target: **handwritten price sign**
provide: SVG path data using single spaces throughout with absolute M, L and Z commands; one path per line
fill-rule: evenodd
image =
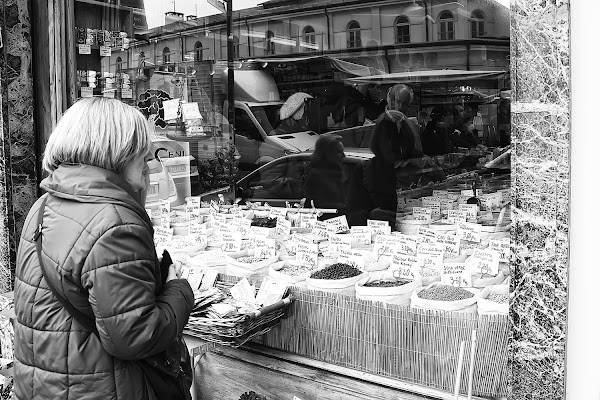
M 422 207 L 424 208 L 428 208 L 432 210 L 432 215 L 435 216 L 440 216 L 441 214 L 441 204 L 439 199 L 438 198 L 430 197 L 426 197 L 422 198 Z
M 372 236 L 372 228 L 368 227 L 360 226 L 356 226 L 351 228 L 351 240 L 352 242 L 366 245 L 371 244 Z
M 238 233 L 223 233 L 222 237 L 221 246 L 221 250 L 225 252 L 236 252 L 241 250 L 242 236 Z
M 328 231 L 332 233 L 338 233 L 345 232 L 349 230 L 349 226 L 347 221 L 346 216 L 343 215 L 341 216 L 329 219 L 325 221 L 327 224 L 331 226 L 332 225 L 336 227 L 334 228 L 329 227 Z
M 378 261 L 381 256 L 392 256 L 395 251 L 401 240 L 398 236 L 390 235 L 381 235 L 376 237 L 375 242 L 373 249 L 373 254 Z
M 471 287 L 472 285 L 471 271 L 468 264 L 462 263 L 457 263 L 455 264 L 443 264 L 442 268 L 441 277 L 440 279 L 442 284 L 449 285 L 457 287 Z
M 416 279 L 420 274 L 420 260 L 416 257 L 404 254 L 395 253 L 392 258 L 391 263 L 389 269 L 396 278 L 412 279 Z
M 296 248 L 296 260 L 312 267 L 316 267 L 318 263 L 318 244 L 298 242 Z
M 269 217 L 271 218 L 275 218 L 279 219 L 279 217 L 285 218 L 287 214 L 287 208 L 273 207 L 269 209 Z
M 448 256 L 458 256 L 460 251 L 460 239 L 458 236 L 454 235 L 446 235 L 444 241 L 444 254 Z
M 276 256 L 276 252 L 274 248 L 266 247 L 257 247 L 254 252 L 255 256 L 261 259 L 267 259 L 272 258 Z
M 452 210 L 448 210 L 448 221 L 455 224 L 461 222 L 466 222 L 467 218 L 467 212 L 458 210 L 450 209 Z
M 473 242 L 481 242 L 481 225 L 472 223 L 464 222 L 459 222 L 457 225 L 457 236 L 461 239 Z
M 290 234 L 291 228 L 291 221 L 288 220 L 282 217 L 278 217 L 277 220 L 275 231 L 275 235 L 278 236 L 285 236 Z
M 424 243 L 420 243 L 418 246 L 417 250 L 417 254 L 420 255 L 443 255 L 444 251 L 444 249 L 443 245 L 435 243 L 434 244 Z
M 428 270 L 437 272 L 438 274 L 441 270 L 443 259 L 443 255 L 439 254 L 421 254 L 416 257 L 419 259 L 420 264 L 423 269 L 428 269 Z
M 498 252 L 493 250 L 489 250 L 475 249 L 472 256 L 471 261 L 472 270 L 476 273 L 483 274 L 494 275 L 498 275 L 499 260 L 499 256 Z
M 414 207 L 413 210 L 413 219 L 416 220 L 427 221 L 432 219 L 432 210 L 428 208 L 418 207 Z
M 360 270 L 364 270 L 364 259 L 362 253 L 354 251 L 349 251 L 341 249 L 337 259 L 338 262 L 347 264 L 352 266 Z
M 154 241 L 155 245 L 160 246 L 158 245 L 166 246 L 171 243 L 171 242 L 173 235 L 173 228 L 155 227 L 154 232 Z
M 476 220 L 477 218 L 477 214 L 479 210 L 477 205 L 475 204 L 460 204 L 459 207 L 459 211 L 465 211 L 467 215 L 467 219 L 472 220 Z
M 417 234 L 422 236 L 422 242 L 427 243 L 435 243 L 437 234 L 437 232 L 431 229 L 419 226 L 417 230 Z
M 509 262 L 510 258 L 510 239 L 505 239 L 507 240 L 501 239 L 503 240 L 490 240 L 490 250 L 498 251 L 499 257 L 499 262 Z
M 415 256 L 417 253 L 418 241 L 414 238 L 403 234 L 397 236 L 398 240 L 398 244 L 396 249 L 399 253 L 407 255 L 411 255 Z
M 372 236 L 375 237 L 381 235 L 390 235 L 391 233 L 391 227 L 387 221 L 373 220 L 367 220 L 367 226 L 371 228 L 372 230 Z

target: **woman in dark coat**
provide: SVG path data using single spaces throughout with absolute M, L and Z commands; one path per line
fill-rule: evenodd
M 44 153 L 43 167 L 50 175 L 41 182 L 41 188 L 47 193 L 33 205 L 25 221 L 18 250 L 15 281 L 14 393 L 17 399 L 108 399 L 138 400 L 155 399 L 156 395 L 142 371 L 141 360 L 165 351 L 182 332 L 194 304 L 193 291 L 186 279 L 179 279 L 180 271 L 171 264 L 164 285 L 153 239 L 153 227 L 144 207 L 149 171 L 150 129 L 146 120 L 138 110 L 117 100 L 105 98 L 80 99 L 64 114 L 50 137 Z M 89 329 L 57 301 L 42 273 L 34 238 L 38 216 L 43 198 L 47 201 L 43 210 L 42 241 L 42 259 L 46 274 L 59 294 L 94 323 L 96 329 Z
M 309 207 L 313 201 L 316 208 L 332 208 L 337 209 L 339 213 L 343 212 L 345 205 L 344 172 L 343 161 L 345 157 L 343 144 L 339 135 L 323 134 L 317 140 L 307 174 L 304 186 L 305 190 L 306 203 Z M 332 217 L 330 213 L 327 217 Z

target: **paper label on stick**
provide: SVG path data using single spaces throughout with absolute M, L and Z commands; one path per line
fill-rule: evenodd
M 449 285 L 457 287 L 471 287 L 472 283 L 471 270 L 468 264 L 464 263 L 450 263 L 442 265 L 441 278 L 440 276 L 441 283 L 445 285 Z
M 327 224 L 335 226 L 333 233 L 338 233 L 345 232 L 349 230 L 349 226 L 345 215 L 329 219 L 325 221 Z
M 277 217 L 277 221 L 275 231 L 275 235 L 278 236 L 285 236 L 290 234 L 291 228 L 291 221 L 288 220 L 280 216 L 281 217 Z
M 297 242 L 296 249 L 296 260 L 303 263 L 308 265 L 314 268 L 318 265 L 318 245 L 313 243 Z
M 500 240 L 490 240 L 489 249 L 492 250 L 497 251 L 499 255 L 499 262 L 509 262 L 510 258 L 510 239 L 505 240 L 504 238 Z
M 412 279 L 416 279 L 416 277 L 420 276 L 420 260 L 416 257 L 396 252 L 392 257 L 391 263 L 389 269 L 393 276 L 397 278 Z
M 457 225 L 457 236 L 461 239 L 473 242 L 481 242 L 481 225 L 472 223 L 464 222 L 459 222 Z
M 475 249 L 472 256 L 470 260 L 471 262 L 472 272 L 479 274 L 496 275 L 498 274 L 499 262 L 499 256 L 498 252 L 493 250 L 489 250 Z
M 222 235 L 221 250 L 225 252 L 236 252 L 241 250 L 242 236 L 238 233 L 223 233 Z

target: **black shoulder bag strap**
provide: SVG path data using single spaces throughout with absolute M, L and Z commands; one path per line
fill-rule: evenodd
M 36 248 L 40 266 L 43 276 L 49 288 L 57 299 L 66 310 L 87 329 L 93 332 L 98 333 L 93 317 L 85 314 L 77 309 L 62 296 L 56 289 L 49 278 L 44 264 L 42 258 L 42 230 L 43 216 L 47 199 L 49 195 L 46 195 L 43 199 L 38 212 L 37 227 L 33 237 L 36 242 Z

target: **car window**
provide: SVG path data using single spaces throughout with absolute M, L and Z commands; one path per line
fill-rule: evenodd
M 246 137 L 251 140 L 262 141 L 262 137 L 260 133 L 252 120 L 245 110 L 241 109 L 236 109 L 235 118 L 235 128 L 236 134 Z
M 309 159 L 302 159 L 295 157 L 287 158 L 276 160 L 268 164 L 263 168 L 254 172 L 248 183 L 246 192 L 248 200 L 257 199 L 289 199 L 298 200 L 304 197 L 304 183 L 306 171 L 309 163 Z

